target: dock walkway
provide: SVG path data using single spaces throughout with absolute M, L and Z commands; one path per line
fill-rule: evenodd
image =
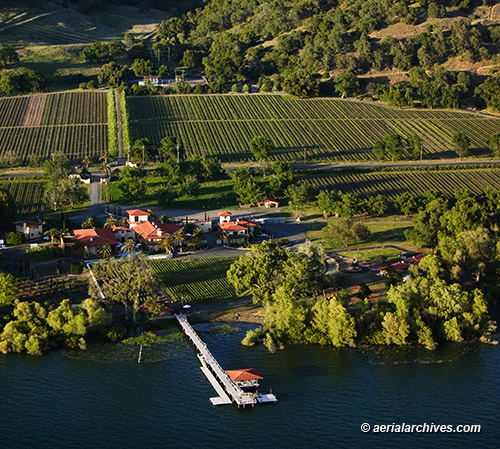
M 186 318 L 183 314 L 176 314 L 176 317 L 181 327 L 185 333 L 192 342 L 199 352 L 198 356 L 202 364 L 202 370 L 219 395 L 219 398 L 212 398 L 211 401 L 214 405 L 219 405 L 229 403 L 232 399 L 238 406 L 253 405 L 258 401 L 253 395 L 242 390 L 230 377 L 227 373 L 219 364 L 208 349 L 206 345 L 194 330 Z

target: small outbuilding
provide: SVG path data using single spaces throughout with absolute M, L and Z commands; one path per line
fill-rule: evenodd
M 15 231 L 18 233 L 23 233 L 26 241 L 29 242 L 41 238 L 43 234 L 43 227 L 42 223 L 28 220 L 28 221 L 15 222 Z
M 271 208 L 278 208 L 280 204 L 278 200 L 274 198 L 270 197 L 266 197 L 263 201 L 257 203 L 257 204 L 260 207 Z

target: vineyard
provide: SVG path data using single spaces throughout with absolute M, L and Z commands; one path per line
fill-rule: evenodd
M 447 195 L 452 195 L 454 190 L 461 189 L 467 189 L 477 194 L 488 188 L 500 189 L 500 169 L 466 169 L 464 170 L 431 170 L 419 171 L 415 170 L 386 172 L 386 171 L 358 173 L 333 172 L 329 174 L 303 176 L 302 179 L 321 189 L 334 189 L 346 193 L 351 192 L 360 195 L 382 195 L 392 199 L 404 192 L 421 195 L 430 190 L 435 189 Z
M 25 215 L 34 214 L 43 211 L 44 207 L 43 200 L 44 183 L 41 181 L 10 181 L 4 185 L 12 196 L 18 209 L 18 213 L 21 215 Z
M 151 266 L 172 298 L 178 301 L 184 300 L 187 303 L 193 303 L 223 301 L 233 299 L 236 295 L 235 289 L 227 280 L 226 274 L 230 266 L 238 257 L 217 257 L 212 258 L 186 259 L 182 262 L 176 259 L 166 260 L 157 260 L 151 261 Z
M 294 99 L 279 95 L 198 95 L 147 97 L 128 97 L 132 140 L 147 136 L 156 146 L 167 135 L 178 136 L 189 155 L 213 154 L 225 161 L 237 161 L 251 158 L 248 143 L 255 135 L 265 135 L 271 138 L 275 146 L 274 158 L 289 161 L 303 160 L 305 149 L 308 160 L 372 160 L 371 149 L 374 142 L 391 133 L 397 133 L 403 136 L 418 135 L 424 140 L 426 159 L 449 158 L 456 157 L 451 145 L 451 138 L 457 131 L 464 131 L 471 139 L 472 153 L 478 155 L 486 153 L 487 140 L 489 136 L 500 131 L 500 119 L 459 111 L 394 109 L 378 104 L 336 99 Z
M 75 160 L 80 160 L 86 155 L 96 157 L 107 151 L 108 147 L 107 112 L 107 104 L 106 93 L 98 92 L 69 92 L 63 93 L 4 98 L 0 99 L 0 153 L 11 152 L 18 154 L 22 162 L 26 162 L 29 155 L 47 156 L 55 152 L 63 152 Z

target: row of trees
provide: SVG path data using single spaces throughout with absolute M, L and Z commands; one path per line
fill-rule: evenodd
M 380 161 L 386 160 L 395 161 L 406 159 L 422 160 L 425 150 L 423 141 L 418 135 L 413 135 L 406 138 L 392 132 L 373 145 L 372 152 L 376 159 Z M 471 140 L 465 132 L 460 131 L 452 135 L 451 139 L 452 147 L 459 158 L 468 156 L 471 148 Z M 496 133 L 488 137 L 488 146 L 494 156 L 500 157 L 500 133 Z

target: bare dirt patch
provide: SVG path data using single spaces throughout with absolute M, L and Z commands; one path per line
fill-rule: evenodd
M 29 97 L 28 101 L 24 105 L 22 114 L 19 121 L 19 126 L 33 127 L 34 126 L 40 126 L 42 121 L 43 113 L 47 99 L 47 95 L 41 94 L 43 95 L 36 95 Z

